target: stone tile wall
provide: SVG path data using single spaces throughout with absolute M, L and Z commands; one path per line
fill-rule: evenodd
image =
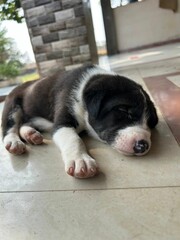
M 64 70 L 68 70 L 72 68 L 76 67 L 85 62 L 92 62 L 92 55 L 90 50 L 90 46 L 88 38 L 88 33 L 87 24 L 85 16 L 84 11 L 82 0 L 23 0 L 21 1 L 25 14 L 25 16 L 30 35 L 30 36 L 38 67 L 41 75 L 46 75 L 52 72 L 56 68 Z

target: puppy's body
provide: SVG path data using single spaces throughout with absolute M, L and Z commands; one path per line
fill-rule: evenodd
M 2 124 L 4 143 L 6 148 L 10 153 L 19 154 L 25 152 L 26 146 L 22 140 L 32 144 L 41 144 L 43 140 L 42 135 L 37 131 L 50 130 L 52 127 L 53 140 L 60 149 L 65 165 L 66 172 L 73 176 L 83 178 L 94 176 L 98 170 L 95 160 L 88 155 L 84 145 L 78 134 L 83 130 L 87 130 L 93 137 L 110 145 L 122 153 L 132 155 L 141 155 L 146 154 L 149 150 L 151 145 L 150 134 L 150 129 L 154 127 L 158 121 L 155 108 L 149 97 L 142 87 L 129 79 L 101 69 L 93 65 L 88 65 L 72 71 L 61 73 L 57 73 L 52 77 L 33 82 L 26 83 L 18 87 L 10 93 L 6 100 L 2 118 Z

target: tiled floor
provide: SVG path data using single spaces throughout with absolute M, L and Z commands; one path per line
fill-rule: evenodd
M 180 148 L 174 136 L 163 117 L 166 117 L 158 101 L 156 97 L 160 122 L 152 137 L 153 144 L 152 149 L 148 155 L 143 157 L 126 157 L 116 152 L 103 144 L 84 136 L 85 141 L 91 155 L 96 158 L 102 173 L 94 179 L 78 180 L 68 176 L 64 172 L 60 154 L 48 136 L 43 146 L 29 146 L 29 154 L 19 157 L 11 156 L 6 152 L 1 143 L 0 148 L 0 239 L 7 240 L 54 240 L 58 239 L 65 240 L 80 239 L 95 240 L 107 239 L 116 240 L 122 239 L 127 240 L 133 239 L 142 240 L 179 240 L 180 232 Z M 124 66 L 118 65 L 119 57 L 110 58 L 110 66 L 120 73 L 132 78 L 146 87 L 144 82 L 152 77 L 153 81 L 161 81 L 160 76 L 169 75 L 168 79 L 179 87 L 180 79 L 174 74 L 180 72 L 180 51 L 177 45 L 171 45 L 172 53 L 169 46 L 157 48 L 155 52 L 164 51 L 167 57 L 155 59 L 152 53 L 151 58 L 144 58 L 143 62 Z M 128 55 L 134 62 L 134 56 L 142 55 L 142 51 Z M 149 87 L 150 92 L 154 97 L 153 90 Z M 180 102 L 176 103 L 176 108 L 180 107 Z M 172 54 L 176 52 L 175 59 Z M 104 63 L 104 68 L 109 67 Z M 164 105 L 167 102 L 164 97 Z M 171 111 L 172 117 L 175 112 Z
M 144 80 L 154 99 L 156 103 L 159 107 L 160 108 L 165 119 L 179 144 L 180 146 L 180 72 L 175 72 L 177 73 L 171 73 L 164 75 L 149 77 L 144 78 Z

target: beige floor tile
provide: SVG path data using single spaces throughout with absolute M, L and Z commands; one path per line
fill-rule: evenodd
M 180 58 L 173 58 L 175 59 L 166 60 L 153 63 L 143 64 L 145 65 L 139 66 L 138 65 L 139 72 L 142 77 L 147 77 L 161 75 L 172 73 L 180 72 Z
M 112 69 L 116 70 L 121 69 L 128 69 L 140 66 L 154 62 L 155 62 L 155 64 L 160 61 L 163 62 L 164 60 L 168 60 L 168 61 L 174 58 L 178 58 L 180 55 L 180 43 L 176 43 L 174 44 L 170 44 L 158 47 L 150 48 L 142 50 L 139 50 L 131 52 L 126 53 L 122 53 L 108 57 L 106 56 L 100 57 L 99 64 L 103 67 L 108 69 Z
M 58 239 L 65 240 L 93 240 L 110 240 L 124 239 L 129 240 L 135 239 L 140 240 L 179 240 L 180 228 L 180 188 L 164 189 L 136 189 L 96 191 L 82 191 L 50 192 L 18 193 L 0 194 L 0 214 L 1 218 L 0 225 L 0 238 L 4 240 L 10 240 L 14 239 L 21 240 L 54 240 Z
M 152 63 L 145 63 L 129 66 L 123 67 L 119 66 L 115 67 L 114 66 L 110 64 L 110 66 L 111 70 L 119 73 L 124 72 L 125 74 L 129 72 L 129 71 L 132 72 L 136 70 L 142 78 L 167 74 L 171 73 L 180 72 L 180 58 L 175 58 L 167 60 L 154 62 Z M 134 79 L 133 75 L 131 75 L 131 78 Z
M 180 74 L 176 76 L 167 77 L 168 81 L 169 80 L 178 87 L 180 88 Z

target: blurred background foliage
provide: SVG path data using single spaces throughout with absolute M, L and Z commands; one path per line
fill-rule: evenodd
M 22 14 L 21 10 L 20 12 L 21 7 L 21 3 L 20 0 L 0 0 L 0 19 L 1 21 L 6 20 L 14 20 L 18 22 L 19 23 L 21 23 L 23 21 L 24 17 Z
M 14 45 L 13 40 L 7 37 L 6 36 L 6 29 L 0 26 L 0 79 L 3 80 L 7 79 L 8 78 L 14 78 L 19 75 L 20 71 L 23 66 L 23 64 L 20 59 L 21 59 L 21 55 L 18 50 L 17 51 Z

